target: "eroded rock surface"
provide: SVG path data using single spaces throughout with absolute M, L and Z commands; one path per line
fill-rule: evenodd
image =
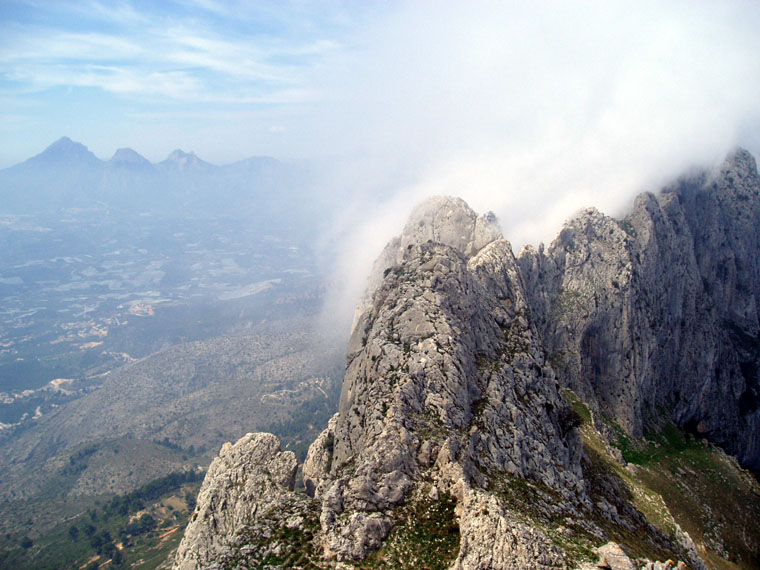
M 525 297 L 509 243 L 498 239 L 467 260 L 459 250 L 437 243 L 408 244 L 401 263 L 392 267 L 373 297 L 373 304 L 358 321 L 349 344 L 347 369 L 339 411 L 328 437 L 334 446 L 328 474 L 319 485 L 326 556 L 343 560 L 360 559 L 378 545 L 393 523 L 386 511 L 404 502 L 410 491 L 424 481 L 463 502 L 472 492 L 485 492 L 503 473 L 533 480 L 562 494 L 570 502 L 584 501 L 580 467 L 581 444 L 577 431 L 567 424 L 568 410 L 530 322 L 525 317 Z
M 665 189 L 658 197 L 647 193 L 637 197 L 632 214 L 620 222 L 590 208 L 569 222 L 547 250 L 526 248 L 518 258 L 534 318 L 552 362 L 564 383 L 616 421 L 636 437 L 670 419 L 686 430 L 710 439 L 749 467 L 760 467 L 760 344 L 758 310 L 760 295 L 760 184 L 754 159 L 744 150 L 732 154 L 717 174 L 698 173 Z
M 197 505 L 176 556 L 174 568 L 183 570 L 221 568 L 236 561 L 259 559 L 282 548 L 273 538 L 279 529 L 288 528 L 302 532 L 308 511 L 304 498 L 292 492 L 298 465 L 294 453 L 281 451 L 279 441 L 273 434 L 257 433 L 247 435 L 233 445 L 228 443 L 223 446 L 218 457 L 210 466 L 197 500 Z
M 578 428 L 584 421 L 561 394 L 560 381 L 592 406 L 585 414 L 609 418 L 635 436 L 658 422 L 663 411 L 680 425 L 707 435 L 751 464 L 757 449 L 757 366 L 760 359 L 756 302 L 760 285 L 760 187 L 752 158 L 739 151 L 713 179 L 704 174 L 667 190 L 660 196 L 640 195 L 631 216 L 620 222 L 590 208 L 568 223 L 548 250 L 527 248 L 517 261 L 491 216 L 477 216 L 461 199 L 433 198 L 415 210 L 402 235 L 390 242 L 377 264 L 353 326 L 339 411 L 309 449 L 303 469 L 305 494 L 291 492 L 296 460 L 281 450 L 274 436 L 255 434 L 223 449 L 204 482 L 196 514 L 177 555 L 177 568 L 254 566 L 273 568 L 387 568 L 405 564 L 457 570 L 579 568 L 675 568 L 683 562 L 651 562 L 662 554 L 680 556 L 692 569 L 705 569 L 695 544 L 671 519 L 666 529 L 654 526 L 635 503 L 652 497 L 635 497 L 620 452 L 614 454 L 589 419 L 584 434 L 595 447 L 584 447 Z M 403 531 L 419 528 L 431 534 L 415 538 L 443 545 L 429 566 L 414 544 L 403 544 Z M 627 536 L 650 557 L 633 559 L 611 537 Z M 435 502 L 442 504 L 440 530 L 425 524 Z
M 480 216 L 460 198 L 448 196 L 434 196 L 425 200 L 414 208 L 404 228 L 402 234 L 390 240 L 375 262 L 371 271 L 365 293 L 356 311 L 354 324 L 371 305 L 373 295 L 382 282 L 388 269 L 401 263 L 409 246 L 432 242 L 450 246 L 468 259 L 474 255 L 489 243 L 503 237 L 495 216 L 492 211 Z

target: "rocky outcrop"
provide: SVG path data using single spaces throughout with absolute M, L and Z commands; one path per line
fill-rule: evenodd
M 547 250 L 526 248 L 518 257 L 534 319 L 553 364 L 564 384 L 637 437 L 671 419 L 683 428 L 716 443 L 749 467 L 760 467 L 760 373 L 760 345 L 758 311 L 760 292 L 760 182 L 753 157 L 741 149 L 729 157 L 717 174 L 699 173 L 676 183 L 657 196 L 645 193 L 637 198 L 631 216 L 618 221 L 590 208 L 569 222 Z
M 267 558 L 282 558 L 291 545 L 278 540 L 278 533 L 285 529 L 304 534 L 308 525 L 308 502 L 303 496 L 292 493 L 298 464 L 293 453 L 280 451 L 280 442 L 272 434 L 259 433 L 247 435 L 233 445 L 228 443 L 223 446 L 218 457 L 210 466 L 197 500 L 197 505 L 175 558 L 175 568 L 183 570 L 223 568 L 244 561 L 255 561 Z
M 447 568 L 456 570 L 575 568 L 677 568 L 679 563 L 651 561 L 679 557 L 695 570 L 704 570 L 697 546 L 675 521 L 659 494 L 643 488 L 618 451 L 614 453 L 594 425 L 619 425 L 636 436 L 666 416 L 729 447 L 726 437 L 736 437 L 738 454 L 751 463 L 756 412 L 756 363 L 758 262 L 750 245 L 735 245 L 743 230 L 756 232 L 754 208 L 760 208 L 760 187 L 754 167 L 739 152 L 715 179 L 703 175 L 672 187 L 660 196 L 642 195 L 630 217 L 619 222 L 590 208 L 568 223 L 548 250 L 527 248 L 517 261 L 491 216 L 479 217 L 460 199 L 433 198 L 415 210 L 403 234 L 389 244 L 378 263 L 352 329 L 339 411 L 309 449 L 303 468 L 304 494 L 291 491 L 295 463 L 271 435 L 257 434 L 225 448 L 207 476 L 193 521 L 177 556 L 176 567 L 357 568 Z M 746 212 L 739 212 L 725 193 L 748 196 Z M 730 215 L 740 218 L 741 231 L 727 227 Z M 560 382 L 582 397 L 560 390 Z M 701 210 L 724 212 L 711 218 Z
M 316 487 L 321 503 L 326 555 L 341 559 L 360 559 L 378 545 L 394 522 L 386 511 L 404 502 L 411 490 L 424 482 L 440 494 L 450 494 L 464 505 L 494 484 L 493 478 L 504 474 L 534 480 L 574 501 L 583 501 L 580 465 L 580 439 L 567 421 L 569 413 L 551 369 L 547 367 L 535 332 L 523 315 L 527 307 L 509 243 L 501 239 L 486 246 L 468 262 L 459 250 L 437 243 L 409 244 L 400 265 L 391 268 L 374 296 L 374 305 L 360 317 L 349 344 L 347 369 L 338 416 L 322 441 L 331 441 L 333 446 L 329 472 Z M 323 445 L 309 455 L 323 457 Z M 464 508 L 465 521 L 470 510 Z
M 373 295 L 382 282 L 387 270 L 402 263 L 406 250 L 411 246 L 431 242 L 450 246 L 469 259 L 489 243 L 503 237 L 495 216 L 492 211 L 480 216 L 470 208 L 462 199 L 448 196 L 434 196 L 426 200 L 414 208 L 401 234 L 391 239 L 373 265 L 366 290 L 356 310 L 354 324 L 371 305 Z
M 458 547 L 451 550 L 447 565 L 459 569 L 568 567 L 563 552 L 545 532 L 516 513 L 511 501 L 528 493 L 537 516 L 558 517 L 590 508 L 581 471 L 582 444 L 574 420 L 530 321 L 523 284 L 510 244 L 499 237 L 493 218 L 476 216 L 460 199 L 435 198 L 416 210 L 389 265 L 356 324 L 348 346 L 347 369 L 338 413 L 310 448 L 303 470 L 306 491 L 314 500 L 301 496 L 303 510 L 319 509 L 319 530 L 311 544 L 322 560 L 346 564 L 361 561 L 382 545 L 390 530 L 399 523 L 414 526 L 422 505 L 453 500 L 449 525 L 457 530 Z M 222 451 L 221 465 L 208 474 L 195 520 L 176 559 L 178 568 L 189 559 L 208 562 L 214 555 L 230 558 L 226 548 L 242 544 L 240 531 L 226 528 L 209 514 L 214 511 L 207 496 L 229 496 L 230 480 L 238 480 L 242 457 L 228 458 L 231 448 Z M 242 510 L 262 514 L 289 495 L 282 484 L 264 495 L 238 498 Z M 235 524 L 247 536 L 263 536 L 258 518 Z M 212 542 L 210 531 L 229 535 L 220 546 Z M 248 473 L 247 477 L 258 482 L 262 475 Z M 266 454 L 258 453 L 260 461 L 267 465 Z

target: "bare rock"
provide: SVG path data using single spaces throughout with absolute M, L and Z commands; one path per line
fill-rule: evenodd
M 390 511 L 407 500 L 412 490 L 432 479 L 438 492 L 455 496 L 460 503 L 473 491 L 493 497 L 485 489 L 504 483 L 502 474 L 533 480 L 563 496 L 570 505 L 586 502 L 580 468 L 581 443 L 576 428 L 563 423 L 567 408 L 526 311 L 527 303 L 515 258 L 506 239 L 489 243 L 469 259 L 456 248 L 438 243 L 408 244 L 400 263 L 387 273 L 353 332 L 349 345 L 348 362 L 338 415 L 310 453 L 308 476 L 322 502 L 321 522 L 325 555 L 341 561 L 360 560 L 378 546 L 393 523 Z M 506 568 L 533 548 L 520 541 L 534 541 L 541 531 L 519 532 L 507 523 L 500 523 L 490 532 L 507 540 L 515 554 L 501 553 Z M 467 516 L 459 522 L 470 553 L 490 538 L 478 534 L 486 522 Z M 312 473 L 323 469 L 327 437 L 331 432 L 333 446 L 329 472 L 317 483 Z M 478 567 L 480 554 L 472 554 L 461 559 L 460 568 Z
M 633 562 L 618 544 L 614 542 L 609 542 L 597 549 L 597 553 L 600 558 L 597 567 L 612 570 L 637 570 L 636 566 Z
M 307 456 L 303 465 L 303 479 L 307 495 L 314 498 L 319 498 L 320 495 L 318 487 L 319 483 L 329 473 L 332 461 L 334 441 L 334 435 L 335 425 L 337 421 L 337 414 L 335 414 L 328 423 L 328 427 L 321 433 L 308 449 Z
M 543 533 L 520 520 L 518 516 L 506 509 L 504 504 L 492 495 L 473 489 L 468 489 L 463 499 L 463 512 L 460 518 L 460 526 L 462 537 L 459 555 L 451 570 L 488 570 L 492 569 L 537 570 L 567 568 L 563 551 L 551 542 Z
M 644 193 L 637 198 L 631 216 L 619 221 L 590 208 L 568 222 L 548 250 L 525 248 L 518 259 L 531 311 L 552 362 L 563 383 L 637 437 L 668 420 L 723 447 L 746 467 L 760 467 L 760 392 L 759 305 L 760 299 L 760 182 L 753 157 L 741 149 L 730 156 L 717 173 L 697 172 L 665 189 L 659 196 Z
M 257 540 L 269 538 L 276 525 L 302 525 L 304 506 L 292 493 L 297 467 L 295 455 L 291 452 L 281 452 L 279 440 L 271 434 L 258 433 L 246 435 L 234 444 L 226 443 L 210 466 L 197 499 L 197 505 L 176 555 L 174 569 L 221 568 L 226 558 L 239 555 L 241 543 L 247 543 L 250 556 L 257 554 L 253 545 Z M 266 549 L 276 548 L 275 544 L 267 544 Z
M 448 245 L 469 259 L 488 244 L 503 237 L 495 216 L 492 211 L 480 216 L 460 198 L 445 196 L 434 196 L 423 201 L 412 211 L 401 235 L 394 238 L 388 243 L 374 264 L 368 280 L 366 291 L 356 310 L 353 327 L 369 306 L 373 295 L 382 282 L 386 272 L 403 261 L 405 252 L 412 246 L 429 242 Z

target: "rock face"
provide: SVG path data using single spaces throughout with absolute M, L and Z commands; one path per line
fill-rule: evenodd
M 234 445 L 228 443 L 223 446 L 219 456 L 210 466 L 197 500 L 196 509 L 176 555 L 175 567 L 182 570 L 220 568 L 244 556 L 248 559 L 262 558 L 271 553 L 278 553 L 278 544 L 272 538 L 274 529 L 285 527 L 300 531 L 304 530 L 304 499 L 292 492 L 298 465 L 293 452 L 281 452 L 278 439 L 269 433 L 247 434 Z M 258 544 L 267 541 L 266 545 Z
M 518 258 L 535 320 L 554 366 L 563 382 L 608 416 L 615 418 L 627 431 L 638 436 L 670 419 L 686 430 L 710 439 L 749 467 L 760 468 L 760 387 L 759 382 L 760 346 L 758 310 L 760 295 L 760 184 L 754 159 L 744 150 L 732 154 L 717 174 L 701 173 L 680 181 L 656 196 L 647 193 L 637 197 L 632 215 L 619 222 L 591 208 L 569 222 L 547 250 L 526 248 Z
M 515 514 L 509 505 L 517 486 L 535 497 L 534 507 L 556 516 L 590 508 L 581 470 L 582 444 L 570 411 L 528 316 L 527 298 L 510 244 L 500 237 L 492 217 L 479 217 L 459 199 L 434 198 L 416 210 L 406 232 L 386 250 L 388 265 L 353 331 L 348 350 L 347 369 L 338 412 L 310 449 L 303 469 L 305 489 L 314 498 L 301 508 L 319 512 L 319 532 L 314 542 L 320 559 L 345 564 L 361 561 L 382 545 L 392 527 L 402 523 L 400 512 L 418 512 L 439 500 L 455 502 L 455 509 L 448 514 L 457 539 L 445 565 L 460 569 L 568 567 L 563 552 L 544 532 Z M 264 513 L 286 496 L 286 484 L 270 484 L 271 493 L 246 495 L 234 502 L 233 512 L 219 521 L 211 516 L 222 497 L 229 497 L 242 471 L 256 469 L 228 448 L 210 471 L 199 500 L 198 511 L 176 559 L 176 567 L 194 563 L 210 565 L 249 534 L 223 526 L 228 521 L 261 535 L 259 520 L 239 520 L 240 512 Z M 267 464 L 267 457 L 280 458 L 273 442 L 254 464 Z M 247 473 L 250 479 L 268 481 L 267 475 Z M 215 534 L 229 535 L 221 544 L 213 543 Z M 416 526 L 413 516 L 405 524 Z
M 305 475 L 322 501 L 322 526 L 326 538 L 325 555 L 342 559 L 360 559 L 379 545 L 393 522 L 385 512 L 404 502 L 409 494 L 424 481 L 433 493 L 451 494 L 463 504 L 465 522 L 471 510 L 466 505 L 490 501 L 478 495 L 492 485 L 492 475 L 505 473 L 538 482 L 574 500 L 582 500 L 579 436 L 564 420 L 570 416 L 551 369 L 547 367 L 535 332 L 525 317 L 525 297 L 509 243 L 498 239 L 467 260 L 463 252 L 439 243 L 407 244 L 401 263 L 391 268 L 373 298 L 375 304 L 359 318 L 349 344 L 347 369 L 338 416 L 311 452 Z M 327 454 L 321 441 L 330 441 L 333 447 L 329 470 L 317 485 L 311 459 Z M 483 548 L 476 541 L 471 548 Z
M 740 150 L 715 177 L 702 174 L 676 184 L 658 196 L 640 195 L 631 216 L 619 222 L 591 208 L 568 223 L 548 250 L 527 248 L 517 261 L 491 215 L 479 216 L 458 198 L 432 198 L 415 209 L 402 235 L 391 241 L 377 262 L 353 326 L 339 410 L 309 450 L 302 470 L 306 493 L 292 493 L 296 465 L 292 454 L 282 453 L 274 436 L 256 433 L 225 449 L 209 471 L 192 521 L 177 555 L 175 567 L 356 568 L 445 568 L 456 570 L 571 568 L 676 568 L 677 562 L 651 562 L 656 558 L 681 557 L 694 570 L 704 569 L 697 546 L 674 520 L 658 493 L 648 493 L 597 431 L 595 417 L 617 423 L 634 436 L 669 420 L 714 440 L 750 466 L 758 462 L 758 368 L 760 348 L 757 302 L 760 284 L 760 184 L 752 158 Z
M 387 269 L 402 263 L 406 251 L 410 246 L 430 242 L 438 243 L 452 247 L 467 258 L 471 257 L 491 242 L 502 237 L 495 215 L 490 212 L 479 216 L 460 198 L 445 196 L 436 196 L 427 199 L 412 211 L 401 235 L 391 239 L 375 262 L 369 278 L 366 292 L 356 311 L 354 323 L 371 305 L 373 295 L 382 282 Z

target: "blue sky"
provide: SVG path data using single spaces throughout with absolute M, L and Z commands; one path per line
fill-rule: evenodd
M 88 1 L 73 2 L 4 0 L 0 5 L 0 133 L 0 168 L 32 155 L 60 136 L 67 135 L 88 145 L 96 153 L 108 157 L 118 145 L 130 145 L 155 161 L 177 146 L 194 145 L 211 160 L 223 161 L 266 152 L 268 145 L 283 150 L 275 141 L 283 126 L 320 97 L 310 79 L 330 53 L 348 49 L 352 34 L 373 11 L 337 2 L 218 2 L 214 0 L 188 0 L 172 2 Z M 243 148 L 234 149 L 233 141 L 219 140 L 221 134 L 243 141 Z
M 494 210 L 515 245 L 549 240 L 567 217 L 590 204 L 612 214 L 621 213 L 640 190 L 655 190 L 688 167 L 717 164 L 736 143 L 760 152 L 760 3 L 755 0 L 572 0 L 517 0 L 269 1 L 177 0 L 173 2 L 4 0 L 0 2 L 0 168 L 34 155 L 64 134 L 86 145 L 101 158 L 111 157 L 118 147 L 130 146 L 155 163 L 179 147 L 218 165 L 256 155 L 311 160 L 322 167 L 317 185 L 326 193 L 337 188 L 355 200 L 340 203 L 345 228 L 362 223 L 369 234 L 353 240 L 363 247 L 370 239 L 379 247 L 416 201 L 429 194 L 459 194 L 479 210 Z

